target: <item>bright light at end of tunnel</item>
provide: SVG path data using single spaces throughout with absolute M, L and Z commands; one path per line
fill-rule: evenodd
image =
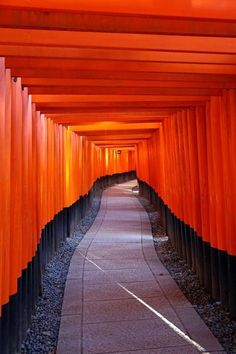
M 108 148 L 105 148 L 105 164 L 106 170 L 108 167 L 109 157 L 109 153 Z
M 110 122 L 103 121 L 105 122 L 98 122 L 90 124 L 76 125 L 71 125 L 70 128 L 71 131 L 83 132 L 90 131 L 95 131 L 116 130 L 122 130 L 126 131 L 131 130 L 137 130 L 150 129 L 154 130 L 159 129 L 161 125 L 159 122 L 155 122 L 129 123 L 124 123 L 109 121 Z

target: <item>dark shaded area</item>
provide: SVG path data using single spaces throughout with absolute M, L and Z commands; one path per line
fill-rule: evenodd
M 0 354 L 9 354 L 19 352 L 22 341 L 25 339 L 27 331 L 31 323 L 32 315 L 35 311 L 39 298 L 45 296 L 42 292 L 42 274 L 45 270 L 46 265 L 50 262 L 55 254 L 65 241 L 69 237 L 73 235 L 79 223 L 85 216 L 92 206 L 92 201 L 101 190 L 116 183 L 121 183 L 135 178 L 135 172 L 131 172 L 102 177 L 95 182 L 88 194 L 82 197 L 71 206 L 64 209 L 56 215 L 52 221 L 48 223 L 42 231 L 39 245 L 36 254 L 28 264 L 27 269 L 23 270 L 21 276 L 18 280 L 18 292 L 10 297 L 10 301 L 2 307 L 2 315 L 0 319 Z

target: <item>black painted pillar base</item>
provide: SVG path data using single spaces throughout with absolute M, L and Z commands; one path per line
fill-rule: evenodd
M 236 256 L 234 256 L 228 255 L 227 260 L 228 260 L 227 264 L 228 264 L 228 298 L 229 310 L 231 315 L 235 320 L 236 318 Z
M 211 282 L 212 284 L 211 277 L 211 267 L 209 262 L 210 258 L 211 250 L 210 244 L 206 242 L 203 242 L 203 266 L 204 272 L 203 281 L 203 285 L 211 294 Z

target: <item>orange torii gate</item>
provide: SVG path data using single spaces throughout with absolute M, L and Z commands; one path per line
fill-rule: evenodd
M 42 243 L 47 251 L 43 257 L 44 266 L 53 253 L 52 244 L 57 246 L 78 220 L 76 212 L 92 197 L 94 183 L 108 183 L 107 175 L 114 175 L 113 180 L 119 180 L 121 172 L 131 177 L 135 169 L 142 190 L 158 204 L 171 240 L 180 254 L 197 273 L 202 283 L 235 317 L 236 313 L 236 292 L 235 269 L 236 246 L 235 237 L 236 167 L 235 163 L 236 67 L 236 5 L 233 0 L 227 0 L 220 4 L 210 1 L 174 0 L 156 3 L 150 0 L 142 1 L 94 0 L 38 1 L 1 0 L 0 9 L 0 222 L 0 335 L 4 354 L 17 349 L 28 324 L 22 313 L 31 314 L 40 291 L 40 278 Z M 57 239 L 52 242 L 53 235 L 48 230 L 57 224 Z M 32 288 L 31 295 L 27 297 L 27 286 Z

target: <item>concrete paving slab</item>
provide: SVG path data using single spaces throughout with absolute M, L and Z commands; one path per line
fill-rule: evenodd
M 126 321 L 144 319 L 155 319 L 159 321 L 164 328 L 165 325 L 161 319 L 153 312 L 147 307 L 133 298 L 129 299 L 100 301 L 88 302 L 84 303 L 84 323 L 99 323 L 119 321 Z M 166 319 L 176 326 L 182 331 L 186 333 L 186 331 L 174 310 L 170 307 L 168 301 L 162 296 L 161 296 L 157 298 L 142 298 L 142 302 L 143 301 Z
M 84 323 L 99 323 L 118 321 L 126 321 L 144 319 L 155 319 L 155 315 L 146 308 L 141 304 L 131 297 L 130 299 L 112 300 L 99 301 L 89 302 L 84 303 L 84 318 L 83 316 Z
M 149 268 L 149 267 L 146 262 L 142 259 L 134 259 L 136 260 L 130 259 L 126 259 L 121 261 L 118 259 L 115 259 L 111 260 L 96 260 L 96 264 L 102 268 L 104 270 L 113 270 L 130 269 L 134 269 L 139 270 L 137 269 L 143 268 L 147 270 L 148 272 Z M 97 270 L 96 266 L 88 261 L 85 261 L 84 269 L 87 270 Z
M 79 251 L 79 249 L 76 249 L 71 259 L 71 263 L 70 266 L 73 266 L 82 267 L 85 261 L 85 260 L 84 256 L 81 255 Z
M 99 232 L 96 236 L 96 239 L 94 239 L 94 242 L 98 242 L 101 240 L 107 239 L 105 240 L 107 241 L 115 239 L 121 239 L 121 242 L 127 242 L 122 238 L 126 237 L 131 242 L 140 242 L 141 234 L 141 232 L 136 230 L 130 230 L 126 232 L 122 231 L 124 230 L 119 230 L 114 232 L 114 230 L 110 230 L 112 231 L 108 231 L 100 233 Z
M 62 315 L 77 315 L 82 313 L 82 281 L 77 279 L 67 279 L 66 284 L 66 288 L 65 288 L 63 305 L 62 310 Z
M 112 244 L 119 243 L 123 243 L 124 241 L 128 243 L 132 243 L 132 242 L 136 243 L 137 241 L 141 242 L 141 235 L 138 241 L 137 238 L 133 239 L 132 239 L 126 235 L 122 235 L 124 236 L 111 236 L 109 239 L 109 241 L 111 241 L 114 243 Z M 95 238 L 93 242 L 96 243 L 100 243 L 100 244 L 104 243 L 106 244 L 108 240 L 108 239 L 107 237 L 98 237 L 100 238 Z
M 93 324 L 84 324 L 83 328 L 84 330 L 83 345 L 84 353 L 105 353 L 132 350 L 136 350 L 152 348 L 161 348 L 166 346 L 171 347 L 175 350 L 177 346 L 182 346 L 186 343 L 182 338 L 166 326 L 162 326 L 161 322 L 154 320 L 137 320 L 135 321 L 130 321 L 112 322 Z
M 179 288 L 176 283 L 170 275 L 162 275 L 164 276 L 155 275 L 155 278 L 171 304 L 174 308 L 183 307 L 192 307 L 191 303 L 190 303 Z
M 155 259 L 152 259 L 147 261 L 148 266 L 153 274 L 158 276 L 169 275 L 170 275 L 168 271 L 164 266 L 159 259 L 159 258 Z
M 125 283 L 121 282 L 120 284 L 130 291 L 133 294 L 139 298 L 144 299 L 142 298 L 156 297 L 163 296 L 163 293 L 159 286 L 155 280 L 151 281 L 139 282 L 133 282 Z
M 70 279 L 82 279 L 83 272 L 84 262 L 79 262 L 81 263 L 71 263 L 69 268 L 67 276 L 67 280 Z
M 127 298 L 134 298 L 128 292 L 123 289 L 118 285 L 113 283 L 111 284 L 103 284 L 102 288 L 99 284 L 84 284 L 84 301 L 94 301 L 111 300 Z M 137 296 L 141 298 L 145 298 L 146 300 L 151 297 L 156 297 L 163 296 L 162 292 L 155 281 L 148 281 L 146 282 L 140 282 L 122 283 L 121 285 L 125 286 L 126 288 Z
M 77 249 L 85 248 L 91 246 L 89 245 L 93 242 L 94 236 L 93 239 L 91 234 L 88 239 L 87 237 L 82 239 L 77 247 Z
M 103 194 L 101 208 L 94 223 L 77 248 L 72 258 L 65 289 L 61 325 L 59 336 L 57 353 L 61 354 L 98 353 L 123 353 L 156 354 L 183 353 L 187 354 L 216 352 L 222 354 L 224 350 L 202 321 L 192 306 L 185 297 L 158 258 L 154 248 L 149 220 L 145 211 L 131 191 L 136 181 L 115 186 L 106 190 Z
M 100 301 L 109 300 L 128 299 L 126 298 L 132 299 L 132 296 L 123 290 L 119 285 L 112 283 L 106 283 L 102 286 L 98 283 L 96 284 L 84 284 L 84 302 Z
M 142 250 L 137 250 L 130 252 L 130 250 L 125 250 L 127 249 L 121 250 L 114 249 L 112 250 L 108 250 L 92 251 L 88 251 L 87 255 L 89 259 L 93 260 L 100 259 L 132 259 L 137 258 L 139 259 L 143 257 L 143 253 Z
M 152 245 L 149 245 L 149 247 L 145 246 L 143 248 L 143 253 L 145 258 L 147 262 L 150 260 L 154 260 L 154 262 L 157 258 L 157 256 L 155 250 L 154 250 Z
M 192 339 L 199 342 L 200 341 L 202 346 L 206 348 L 210 351 L 217 351 L 222 350 L 222 348 L 218 341 L 210 331 L 206 325 L 193 308 L 177 308 L 176 311 L 183 324 L 190 335 Z
M 61 321 L 59 334 L 59 338 L 57 348 L 57 354 L 66 354 L 64 353 L 73 354 L 77 354 L 82 352 L 81 349 L 81 316 L 77 315 L 71 315 L 69 316 L 62 316 Z
M 86 255 L 88 251 L 89 247 L 90 246 L 82 246 L 77 248 L 78 253 L 80 253 L 82 255 Z
M 142 227 L 141 231 L 142 235 L 145 239 L 145 236 L 147 240 L 152 240 L 151 237 L 151 229 L 150 225 L 149 227 L 144 226 L 146 227 Z
M 98 243 L 93 242 L 89 248 L 89 252 L 98 252 L 105 251 L 107 252 L 112 251 L 110 252 L 117 251 L 121 251 L 121 253 L 124 249 L 131 252 L 135 251 L 142 251 L 142 244 L 141 246 L 140 242 L 126 243 L 120 243 L 122 242 L 116 243 L 110 242 L 110 239 L 109 242 L 103 243 Z
M 143 282 L 155 279 L 152 273 L 150 271 L 141 268 L 137 270 L 133 269 L 111 270 L 107 270 L 105 273 L 101 271 L 85 271 L 84 274 L 84 283 L 94 283 L 92 284 L 100 283 L 121 282 L 125 283 L 134 282 Z
M 113 283 L 113 279 L 112 279 L 105 273 L 99 270 L 95 271 L 88 271 L 84 272 L 84 276 L 83 281 L 84 281 L 84 285 L 87 284 L 100 284 L 109 283 Z
M 115 354 L 197 354 L 197 353 L 199 354 L 199 351 L 195 349 L 190 346 L 180 346 L 173 349 L 173 347 L 156 349 L 152 349 L 129 351 L 118 352 Z M 112 353 L 107 353 L 110 354 L 114 354 L 114 352 Z

